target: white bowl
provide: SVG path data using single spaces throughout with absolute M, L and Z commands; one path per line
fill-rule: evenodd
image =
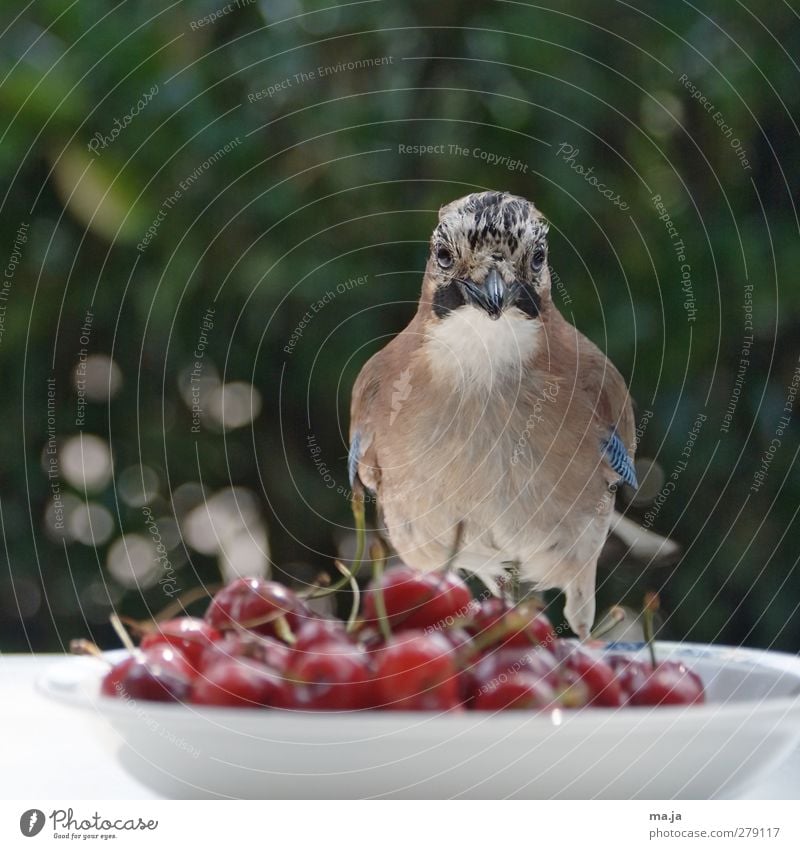
M 756 650 L 686 644 L 658 643 L 658 659 L 680 659 L 704 679 L 709 703 L 690 707 L 591 709 L 540 714 L 519 712 L 442 715 L 403 712 L 317 713 L 200 707 L 116 699 L 99 696 L 99 683 L 106 665 L 88 658 L 68 658 L 49 670 L 40 682 L 44 693 L 97 713 L 99 718 L 119 733 L 110 736 L 126 769 L 145 784 L 170 798 L 355 798 L 378 797 L 433 798 L 707 798 L 730 795 L 778 764 L 800 739 L 800 657 Z M 642 646 L 616 643 L 596 650 L 643 654 Z

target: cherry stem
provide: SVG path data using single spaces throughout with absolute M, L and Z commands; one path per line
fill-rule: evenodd
M 275 631 L 278 637 L 291 646 L 296 642 L 296 638 L 287 620 L 285 615 L 281 614 L 274 621 L 274 625 Z
M 248 629 L 248 628 L 238 623 L 234 623 L 228 630 L 235 630 L 243 640 L 252 644 L 256 644 L 269 645 L 272 639 L 271 638 Z
M 351 507 L 354 519 L 356 535 L 356 549 L 349 575 L 344 576 L 339 580 L 327 587 L 313 592 L 304 597 L 314 599 L 326 597 L 338 591 L 350 583 L 351 577 L 355 578 L 362 565 L 366 548 L 366 536 L 365 506 L 363 492 L 354 492 L 351 502 Z
M 109 619 L 110 623 L 123 645 L 131 655 L 137 656 L 142 652 L 136 647 L 116 611 L 110 615 Z
M 613 606 L 608 610 L 605 618 L 607 621 L 597 627 L 590 635 L 590 639 L 599 639 L 607 634 L 626 619 L 627 615 L 623 607 L 617 606 Z
M 386 552 L 381 542 L 375 542 L 370 553 L 373 560 L 373 577 L 375 605 L 378 621 L 379 629 L 385 641 L 391 640 L 392 633 L 386 609 L 385 601 L 381 581 L 384 570 L 386 558 Z
M 159 631 L 159 624 L 173 618 L 177 613 L 187 614 L 186 608 L 191 604 L 201 599 L 210 597 L 224 584 L 213 584 L 205 586 L 193 588 L 187 591 L 164 607 L 150 619 L 138 620 L 131 617 L 123 616 L 118 617 L 121 623 L 140 637 L 147 634 Z
M 335 561 L 336 568 L 348 579 L 353 596 L 353 601 L 350 614 L 347 621 L 346 632 L 350 633 L 355 629 L 360 605 L 360 589 L 356 580 L 351 571 L 340 561 Z
M 311 599 L 320 597 L 319 592 L 331 587 L 331 576 L 326 572 L 320 572 L 312 582 L 308 584 L 307 588 L 297 593 L 300 598 L 305 599 Z
M 222 582 L 210 585 L 192 588 L 173 600 L 158 612 L 154 618 L 154 622 L 159 622 L 173 618 L 178 613 L 186 613 L 186 607 L 191 604 L 201 599 L 210 597 L 219 589 L 223 586 Z
M 80 638 L 71 640 L 69 647 L 70 653 L 79 656 L 90 656 L 102 661 L 110 667 L 114 665 L 108 658 L 104 656 L 101 649 L 94 643 L 89 640 Z
M 454 563 L 461 550 L 463 540 L 464 528 L 464 520 L 462 519 L 457 523 L 455 531 L 454 541 L 447 559 L 443 572 L 446 574 L 452 570 Z
M 353 495 L 351 502 L 351 509 L 353 514 L 356 532 L 356 549 L 352 566 L 349 570 L 354 577 L 361 567 L 366 549 L 366 542 L 367 538 L 365 516 L 365 505 L 363 491 Z
M 660 604 L 658 594 L 650 592 L 645 595 L 643 614 L 643 627 L 645 639 L 647 644 L 653 669 L 657 666 L 654 642 L 654 614 L 659 608 Z
M 509 625 L 504 618 L 498 622 L 474 636 L 472 640 L 472 644 L 478 652 L 482 652 L 489 647 L 497 645 L 503 647 L 510 638 L 517 635 L 520 631 L 519 627 Z M 540 644 L 531 639 L 531 648 Z
M 134 633 L 137 637 L 141 637 L 145 635 L 159 630 L 157 620 L 138 620 L 125 616 L 120 616 L 119 619 L 125 627 Z
M 520 578 L 519 567 L 519 563 L 515 561 L 511 565 L 508 570 L 509 574 L 509 593 L 511 598 L 512 606 L 516 606 L 521 600 Z

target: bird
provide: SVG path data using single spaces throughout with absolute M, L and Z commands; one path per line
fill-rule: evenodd
M 510 569 L 539 590 L 560 589 L 565 595 L 564 614 L 567 624 L 582 640 L 589 637 L 594 620 L 597 561 L 614 518 L 615 491 L 622 484 L 638 488 L 634 462 L 636 445 L 633 406 L 625 380 L 601 350 L 562 315 L 552 297 L 547 220 L 532 202 L 508 192 L 483 190 L 444 204 L 432 234 L 417 311 L 408 325 L 365 363 L 353 385 L 348 463 L 351 489 L 373 493 L 387 538 L 403 562 L 423 573 L 450 566 L 471 572 L 496 588 Z

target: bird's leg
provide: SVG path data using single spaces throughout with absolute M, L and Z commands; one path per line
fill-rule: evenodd
M 568 584 L 564 587 L 566 602 L 564 609 L 564 615 L 570 627 L 582 641 L 588 639 L 595 619 L 595 594 L 596 562 L 576 569 Z
M 454 539 L 443 571 L 447 573 L 451 571 L 462 547 L 465 523 L 463 519 L 457 523 L 455 530 Z
M 506 575 L 502 585 L 503 588 L 502 597 L 507 608 L 515 606 L 520 600 L 520 562 L 515 560 L 510 562 L 506 568 Z
M 365 510 L 365 500 L 363 486 L 354 486 L 351 502 L 351 508 L 354 519 L 356 539 L 356 548 L 353 560 L 341 579 L 330 585 L 319 590 L 313 591 L 304 597 L 314 599 L 328 596 L 336 592 L 354 580 L 362 565 L 366 551 L 367 536 Z
M 392 634 L 385 603 L 381 581 L 386 563 L 386 550 L 381 542 L 376 540 L 371 549 L 370 554 L 373 564 L 373 582 L 375 589 L 375 604 L 378 617 L 379 630 L 385 641 L 390 641 Z

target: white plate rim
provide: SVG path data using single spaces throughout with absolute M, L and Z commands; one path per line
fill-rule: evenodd
M 800 719 L 800 656 L 770 650 L 718 645 L 663 641 L 655 644 L 660 659 L 711 659 L 753 670 L 766 668 L 789 674 L 797 680 L 798 694 L 687 706 L 602 708 L 594 707 L 577 710 L 558 710 L 548 713 L 512 711 L 496 713 L 468 711 L 450 715 L 430 712 L 361 710 L 348 712 L 283 710 L 256 708 L 231 708 L 157 702 L 136 702 L 135 710 L 145 710 L 149 716 L 191 722 L 237 720 L 249 723 L 255 720 L 276 726 L 306 723 L 310 730 L 331 722 L 367 724 L 376 730 L 402 725 L 406 728 L 413 724 L 444 723 L 455 731 L 490 719 L 499 729 L 522 725 L 546 728 L 554 726 L 580 728 L 583 724 L 596 730 L 597 720 L 602 717 L 604 728 L 615 733 L 620 725 L 674 721 L 685 715 L 699 722 L 724 717 L 731 720 L 752 716 L 754 712 L 779 717 L 796 712 Z M 76 708 L 92 709 L 110 719 L 129 717 L 133 714 L 130 703 L 99 694 L 99 683 L 103 669 L 99 661 L 88 658 L 66 656 L 52 664 L 37 678 L 36 687 L 46 697 Z M 640 654 L 646 648 L 640 643 L 595 643 L 589 647 L 604 653 Z M 110 661 L 125 655 L 126 650 L 120 649 L 103 653 Z

